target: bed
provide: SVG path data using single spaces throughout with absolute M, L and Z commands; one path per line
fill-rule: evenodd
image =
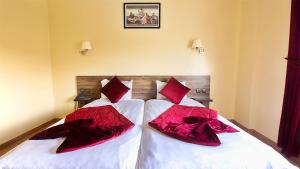
M 218 114 L 218 120 L 219 120 L 239 130 L 241 132 L 233 133 L 229 133 L 217 134 L 223 144 L 216 147 L 198 145 L 184 142 L 167 136 L 154 129 L 147 125 L 147 123 L 154 119 L 174 104 L 166 100 L 158 100 L 154 99 L 145 102 L 144 124 L 138 168 L 141 169 L 218 169 L 240 169 L 244 168 L 251 169 L 291 169 L 296 167 L 291 164 L 283 157 L 273 149 L 247 133 Z M 204 106 L 194 100 L 186 98 L 181 103 L 181 105 L 198 106 Z
M 120 101 L 117 103 L 113 104 L 106 99 L 98 99 L 84 106 L 85 107 L 92 107 L 106 105 L 111 105 L 123 115 L 136 125 L 126 133 L 114 139 L 99 145 L 67 153 L 57 154 L 55 152 L 56 148 L 63 140 L 63 138 L 47 140 L 30 140 L 26 141 L 14 149 L 3 156 L 0 160 L 0 168 L 3 169 L 75 169 L 73 168 L 94 169 L 98 168 L 105 169 L 135 169 L 138 157 L 139 148 L 142 132 L 142 126 L 144 106 L 144 101 L 139 99 L 135 99 Z M 64 123 L 64 118 L 62 120 L 53 125 Z
M 62 169 L 75 168 L 94 169 L 98 168 L 105 169 L 210 169 L 234 169 L 247 168 L 254 169 L 261 168 L 265 169 L 274 168 L 296 168 L 289 163 L 286 159 L 270 147 L 261 142 L 219 115 L 217 119 L 241 131 L 237 133 L 224 133 L 218 135 L 222 143 L 221 146 L 215 147 L 204 146 L 183 142 L 167 136 L 152 128 L 146 124 L 152 120 L 174 104 L 166 100 L 160 100 L 154 99 L 157 94 L 155 80 L 167 81 L 171 76 L 117 76 L 123 81 L 133 80 L 132 95 L 133 99 L 120 101 L 114 104 L 106 99 L 99 99 L 101 87 L 100 82 L 104 79 L 111 79 L 113 76 L 76 76 L 77 89 L 77 93 L 84 91 L 89 98 L 96 99 L 83 107 L 91 107 L 107 105 L 112 105 L 122 114 L 135 124 L 134 128 L 119 137 L 99 145 L 74 151 L 69 153 L 55 154 L 56 149 L 63 139 L 43 140 L 30 140 L 23 143 L 11 151 L 0 158 L 0 169 L 23 169 L 27 168 L 34 169 Z M 184 82 L 191 90 L 186 98 L 181 102 L 181 105 L 198 106 L 204 106 L 193 99 L 200 101 L 210 101 L 210 76 L 173 76 L 177 79 Z M 65 120 L 63 119 L 54 125 L 62 124 Z M 144 100 L 148 100 L 145 104 Z M 204 102 L 208 106 L 208 102 Z

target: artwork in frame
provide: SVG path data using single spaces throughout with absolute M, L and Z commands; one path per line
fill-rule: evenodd
M 160 28 L 160 3 L 124 3 L 124 28 Z

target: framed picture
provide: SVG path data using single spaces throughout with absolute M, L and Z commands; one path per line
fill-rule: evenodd
M 160 3 L 124 3 L 124 28 L 160 28 Z

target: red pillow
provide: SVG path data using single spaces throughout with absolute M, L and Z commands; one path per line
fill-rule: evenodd
M 159 93 L 160 93 L 166 97 L 171 101 L 176 104 L 179 104 L 184 97 L 191 89 L 183 85 L 178 81 L 175 78 L 171 77 L 167 84 Z
M 115 103 L 119 101 L 129 90 L 130 89 L 126 86 L 115 76 L 115 77 L 108 82 L 102 89 L 102 93 L 113 103 Z

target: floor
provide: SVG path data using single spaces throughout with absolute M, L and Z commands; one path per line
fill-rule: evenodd
M 281 153 L 281 150 L 274 141 L 271 140 L 266 137 L 258 132 L 252 129 L 249 129 L 245 127 L 239 123 L 234 120 L 229 120 L 233 123 L 247 132 L 253 136 L 257 138 L 266 144 L 270 146 L 274 149 L 280 153 Z M 293 164 L 299 168 L 300 168 L 300 156 L 298 157 L 293 157 L 287 159 Z
M 0 156 L 4 155 L 6 153 L 14 148 L 23 142 L 27 140 L 36 134 L 50 126 L 60 120 L 61 119 L 55 118 L 27 132 L 5 143 L 0 145 Z

